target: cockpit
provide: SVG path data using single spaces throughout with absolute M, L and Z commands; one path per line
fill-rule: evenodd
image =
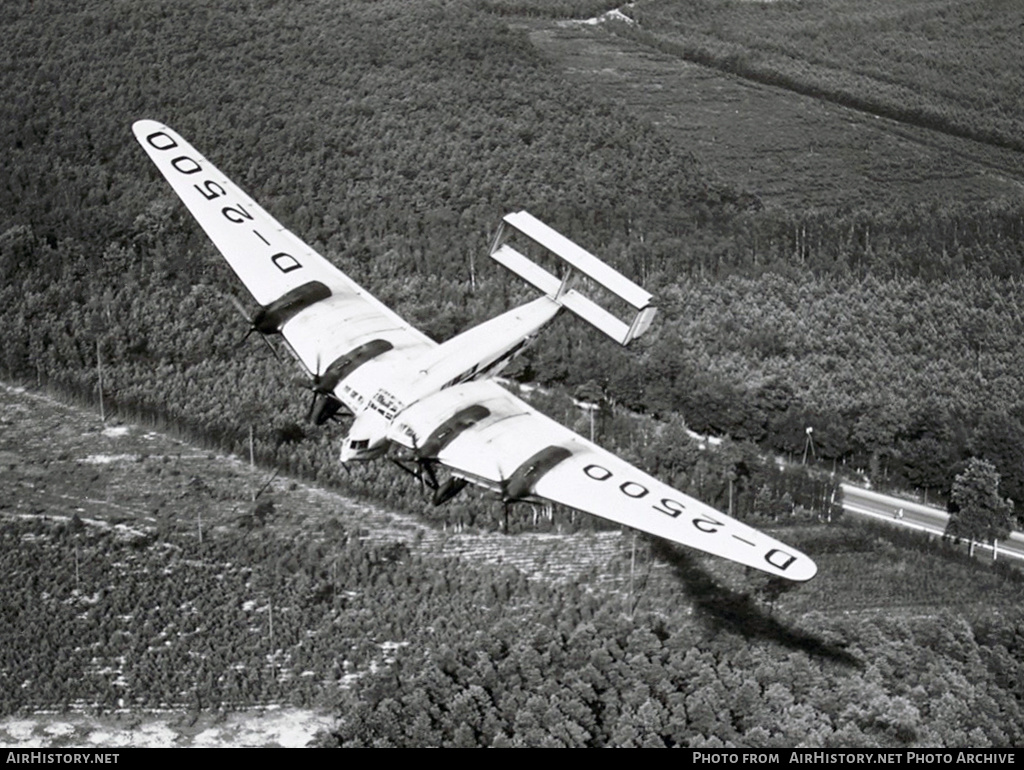
M 385 439 L 372 444 L 369 439 L 348 439 L 347 437 L 342 447 L 340 460 L 343 464 L 353 461 L 363 461 L 375 459 L 382 455 L 388 449 L 388 443 Z
M 343 464 L 352 461 L 360 461 L 376 459 L 386 452 L 389 444 L 386 435 L 387 424 L 373 412 L 361 414 L 353 423 L 342 445 L 340 459 Z

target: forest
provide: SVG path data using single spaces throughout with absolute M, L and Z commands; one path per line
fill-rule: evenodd
M 72 516 L 5 517 L 0 526 L 0 563 L 11 580 L 0 617 L 2 713 L 29 716 L 38 710 L 111 716 L 131 722 L 131 714 L 172 710 L 191 716 L 284 705 L 337 711 L 338 729 L 319 738 L 323 746 L 690 746 L 807 747 L 1006 746 L 1021 740 L 1020 667 L 1024 620 L 1017 605 L 1022 578 L 1016 569 L 981 569 L 961 552 L 858 524 L 804 527 L 787 532 L 823 566 L 819 579 L 795 591 L 745 573 L 743 568 L 643 539 L 632 557 L 625 537 L 608 563 L 595 562 L 574 581 L 533 574 L 513 565 L 456 553 L 457 538 L 373 538 L 342 508 L 306 520 L 303 536 L 295 537 L 284 490 L 250 522 L 222 515 L 236 483 L 213 461 L 189 480 L 181 461 L 167 455 L 128 459 L 166 495 L 181 490 L 178 515 L 146 532 L 132 516 L 115 526 Z M 190 515 L 206 500 L 205 535 L 199 538 Z M 637 582 L 630 577 L 629 561 L 637 561 Z M 976 604 L 979 592 L 995 610 Z
M 442 339 L 526 297 L 526 290 L 485 262 L 484 249 L 502 214 L 522 206 L 615 264 L 662 298 L 660 327 L 640 349 L 623 352 L 566 322 L 525 358 L 514 377 L 573 389 L 592 379 L 615 406 L 658 416 L 679 414 L 693 430 L 755 442 L 768 453 L 799 453 L 807 425 L 820 435 L 819 460 L 866 471 L 875 482 L 945 493 L 966 458 L 983 452 L 995 464 L 1016 501 L 1024 494 L 1017 440 L 1022 429 L 1019 280 L 1024 212 L 1019 199 L 985 202 L 914 201 L 880 210 L 765 210 L 752 195 L 722 185 L 697 159 L 621 109 L 564 86 L 526 41 L 499 20 L 455 4 L 355 6 L 324 16 L 316 43 L 301 33 L 308 14 L 270 2 L 253 10 L 277 34 L 260 38 L 244 13 L 111 11 L 84 2 L 76 15 L 45 5 L 8 6 L 3 130 L 8 154 L 0 201 L 0 276 L 13 333 L 4 342 L 2 372 L 10 379 L 56 380 L 83 393 L 95 388 L 98 341 L 114 401 L 193 421 L 211 435 L 244 434 L 237 397 L 192 392 L 257 378 L 244 407 L 269 441 L 292 400 L 280 396 L 284 373 L 234 354 L 233 340 L 212 332 L 239 326 L 224 296 L 233 285 L 202 236 L 143 162 L 124 127 L 141 114 L 166 118 L 295 231 L 427 333 Z M 239 67 L 238 52 L 276 65 L 256 71 Z M 215 51 L 199 61 L 190 50 Z
M 564 320 L 508 372 L 514 381 L 540 383 L 536 405 L 583 431 L 588 423 L 570 397 L 583 388 L 603 402 L 598 441 L 682 489 L 755 523 L 813 531 L 831 520 L 835 470 L 868 477 L 875 484 L 945 493 L 970 457 L 985 456 L 1000 472 L 1004 493 L 1024 501 L 1024 354 L 1020 304 L 1024 203 L 1021 198 L 985 202 L 924 200 L 846 210 L 781 210 L 724 183 L 699 158 L 620 106 L 573 86 L 509 24 L 510 14 L 589 15 L 608 3 L 505 3 L 453 0 L 290 3 L 260 0 L 219 9 L 200 2 L 16 2 L 0 8 L 3 172 L 0 176 L 0 300 L 6 309 L 0 376 L 94 403 L 101 369 L 107 408 L 242 455 L 252 426 L 259 462 L 447 525 L 500 528 L 500 507 L 476 495 L 430 509 L 414 484 L 381 464 L 345 476 L 335 463 L 337 433 L 305 424 L 306 394 L 290 382 L 296 372 L 253 342 L 239 348 L 246 324 L 231 307 L 234 279 L 137 147 L 129 126 L 144 116 L 172 125 L 286 225 L 412 323 L 441 340 L 524 299 L 529 291 L 485 262 L 489 238 L 503 214 L 523 207 L 630 275 L 662 299 L 658 329 L 636 349 L 619 351 L 582 326 Z M 484 656 L 469 622 L 443 644 L 424 639 L 340 696 L 347 716 L 339 742 L 624 745 L 649 739 L 673 745 L 789 745 L 802 735 L 809 745 L 1008 745 L 1019 739 L 1021 692 L 978 683 L 1018 669 L 1021 621 L 1017 616 L 823 622 L 829 641 L 778 647 L 772 633 L 745 659 L 735 630 L 718 640 L 682 610 L 627 623 L 580 588 L 528 586 L 503 599 L 540 623 L 533 639 L 492 615 L 479 623 L 494 645 Z M 907 119 L 1014 148 L 1019 105 L 965 100 L 985 61 L 963 61 L 963 92 L 918 91 L 929 110 L 903 98 L 933 58 L 880 74 L 855 71 L 864 51 L 830 46 L 835 30 L 796 6 L 708 2 L 638 5 L 636 36 L 658 27 L 654 47 L 688 46 L 678 29 L 698 29 L 713 44 L 707 63 L 759 78 L 798 79 L 812 93 L 854 103 L 864 95 L 917 111 Z M 792 35 L 819 41 L 841 83 L 823 82 L 817 69 L 778 64 Z M 976 23 L 920 24 L 920 35 L 988 36 L 997 14 L 990 3 L 972 2 Z M 560 511 L 515 518 L 512 531 L 600 529 L 592 519 Z M 558 714 L 538 713 L 528 725 L 514 719 L 557 701 L 540 684 L 557 689 L 579 728 L 557 733 Z M 704 452 L 685 430 L 727 437 L 723 450 Z M 514 670 L 524 685 L 507 699 L 493 684 Z M 745 31 L 761 25 L 776 43 L 761 54 Z M 647 670 L 626 693 L 617 666 Z M 917 658 L 926 646 L 949 651 L 925 667 Z M 754 713 L 770 690 L 776 722 Z M 414 692 L 436 704 L 457 702 L 474 718 L 417 700 Z M 806 427 L 814 427 L 815 452 L 805 468 Z M 597 674 L 582 674 L 583 660 L 602 661 Z M 872 88 L 868 76 L 893 82 L 890 90 Z M 743 707 L 732 702 L 737 687 L 750 696 Z M 775 454 L 801 467 L 781 471 Z M 267 697 L 286 697 L 279 681 Z

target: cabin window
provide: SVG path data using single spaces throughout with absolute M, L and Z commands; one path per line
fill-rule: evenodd
M 350 448 L 354 450 L 358 450 L 367 449 L 369 445 L 369 440 L 353 440 L 350 444 Z

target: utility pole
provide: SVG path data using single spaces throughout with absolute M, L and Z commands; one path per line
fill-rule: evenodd
M 595 419 L 594 414 L 600 406 L 598 402 L 579 399 L 574 399 L 576 406 L 588 413 L 589 417 L 590 437 L 590 441 L 593 442 L 595 433 Z
M 271 597 L 268 607 L 269 617 L 270 652 L 272 669 L 275 680 L 277 677 L 277 669 L 275 655 L 274 635 L 273 624 L 273 601 Z
M 807 436 L 803 454 L 802 464 L 806 465 L 807 454 L 809 449 L 815 461 L 817 460 L 816 453 L 812 436 L 814 427 L 808 426 L 805 431 Z
M 254 503 L 258 498 L 271 484 L 276 478 L 279 473 L 279 469 L 275 469 L 274 473 L 272 475 L 259 489 L 254 492 L 252 499 Z
M 101 417 L 101 421 L 105 422 L 105 412 L 103 392 L 103 375 L 101 355 L 100 341 L 98 337 L 96 343 L 97 364 L 98 376 L 98 382 L 99 400 Z
M 635 606 L 633 598 L 634 588 L 635 557 L 636 555 L 636 532 L 634 529 L 632 532 L 631 554 L 630 577 L 629 602 L 629 616 L 632 621 Z

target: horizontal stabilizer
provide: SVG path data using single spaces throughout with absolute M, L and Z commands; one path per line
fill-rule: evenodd
M 553 296 L 557 294 L 561 286 L 561 280 L 507 244 L 503 244 L 491 253 L 492 258 L 546 294 Z
M 611 338 L 624 345 L 643 334 L 650 326 L 656 312 L 651 294 L 602 261 L 525 211 L 505 215 L 491 252 L 493 259 Z M 572 279 L 578 274 L 583 275 L 628 305 L 630 309 L 627 318 L 623 319 L 570 286 Z M 558 277 L 505 242 L 517 232 L 543 248 L 559 260 L 564 266 L 564 276 Z

